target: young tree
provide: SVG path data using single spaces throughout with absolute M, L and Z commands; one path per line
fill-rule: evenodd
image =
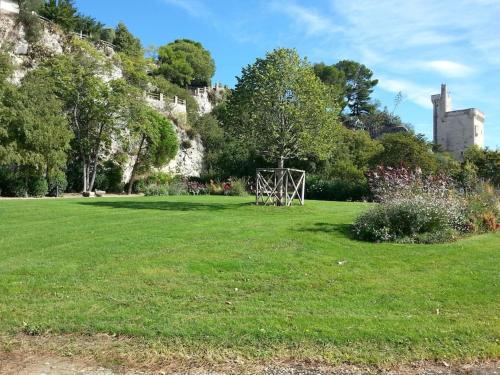
M 337 118 L 338 109 L 331 100 L 327 89 L 315 75 L 313 69 L 306 60 L 300 58 L 295 50 L 287 49 L 276 49 L 266 55 L 265 59 L 258 59 L 255 63 L 244 68 L 227 106 L 229 120 L 225 127 L 236 137 L 242 139 L 269 161 L 276 163 L 279 168 L 283 168 L 287 159 L 304 157 L 311 153 L 325 157 L 334 146 L 339 134 L 339 126 Z
M 215 71 L 215 64 L 209 51 L 203 48 L 200 43 L 186 39 L 180 39 L 161 47 L 158 52 L 159 73 L 172 82 L 180 86 L 185 86 L 189 85 L 196 86 L 204 86 L 209 85 Z
M 138 173 L 144 173 L 150 170 L 151 167 L 160 167 L 164 165 L 175 156 L 178 150 L 178 139 L 173 129 L 173 125 L 163 116 L 145 104 L 138 103 L 132 114 L 132 130 L 138 137 L 137 147 L 135 151 L 135 158 L 129 182 L 128 191 L 129 196 L 132 192 L 134 182 Z

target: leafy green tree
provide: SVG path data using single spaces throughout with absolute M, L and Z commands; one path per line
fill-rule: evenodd
M 134 57 L 143 55 L 143 49 L 140 40 L 133 35 L 128 29 L 126 25 L 121 21 L 117 26 L 115 30 L 115 36 L 113 42 L 116 48 L 116 51 L 121 52 L 129 56 L 134 56 Z
M 30 165 L 44 175 L 48 183 L 50 179 L 64 169 L 67 161 L 67 153 L 73 135 L 69 127 L 67 118 L 64 114 L 63 107 L 64 103 L 54 94 L 55 85 L 53 81 L 45 79 L 46 75 L 41 68 L 29 73 L 23 80 L 20 89 L 20 99 L 23 106 L 20 114 L 17 138 L 21 144 L 24 163 Z
M 375 108 L 371 101 L 371 95 L 375 86 L 378 84 L 378 80 L 372 78 L 373 76 L 373 72 L 363 64 L 350 60 L 343 60 L 335 64 L 335 68 L 343 74 L 345 80 L 345 84 L 343 92 L 345 93 L 345 105 L 349 108 L 351 116 L 357 116 L 372 112 Z
M 52 79 L 56 82 L 58 96 L 64 100 L 64 108 L 68 115 L 70 126 L 74 134 L 73 150 L 79 159 L 81 167 L 83 186 L 83 191 L 89 191 L 93 189 L 98 166 L 102 161 L 103 156 L 110 152 L 112 138 L 118 138 L 127 113 L 127 100 L 129 92 L 129 86 L 123 81 L 119 79 L 106 82 L 103 77 L 110 77 L 112 68 L 110 63 L 103 54 L 97 51 L 90 45 L 84 41 L 74 40 L 72 48 L 72 52 L 55 58 L 46 64 L 47 71 Z
M 332 92 L 333 99 L 338 105 L 341 110 L 347 105 L 345 97 L 346 93 L 346 80 L 345 73 L 339 69 L 334 65 L 329 66 L 323 63 L 318 63 L 313 66 L 316 76 L 326 85 L 331 88 Z
M 41 68 L 33 70 L 26 75 L 19 88 L 5 83 L 5 74 L 8 74 L 9 67 L 4 65 L 5 60 L 0 57 L 1 62 L 0 85 L 0 166 L 4 166 L 10 172 L 0 185 L 9 194 L 20 196 L 30 193 L 36 196 L 42 196 L 46 194 L 49 180 L 63 170 L 67 159 L 67 152 L 72 134 L 68 127 L 68 123 L 63 111 L 63 104 L 55 94 L 53 81 L 47 80 Z
M 225 144 L 225 134 L 217 119 L 211 114 L 207 114 L 203 116 L 195 123 L 194 128 L 200 136 L 205 149 L 204 160 L 205 168 L 208 174 L 213 174 L 219 169 L 217 168 L 220 155 Z
M 64 30 L 69 31 L 73 31 L 75 27 L 76 23 L 77 10 L 72 0 L 45 0 L 45 4 L 39 9 L 39 14 L 44 17 L 48 19 L 61 26 Z
M 208 86 L 215 72 L 215 64 L 209 52 L 200 43 L 187 39 L 180 39 L 159 48 L 158 54 L 159 74 L 163 75 L 166 79 L 182 87 L 189 85 L 196 86 Z
M 100 22 L 89 16 L 85 16 L 83 15 L 77 14 L 74 19 L 73 30 L 90 36 L 92 40 L 101 40 L 101 35 L 104 29 L 104 25 Z
M 177 135 L 174 132 L 172 123 L 163 116 L 145 104 L 138 103 L 132 114 L 132 130 L 138 137 L 138 139 L 134 154 L 135 158 L 128 187 L 128 194 L 131 194 L 136 177 L 138 173 L 146 173 L 153 167 L 160 167 L 164 165 L 176 155 L 179 147 Z
M 464 162 L 473 164 L 476 168 L 478 177 L 489 181 L 496 186 L 500 186 L 500 151 L 488 149 L 489 148 L 482 149 L 477 146 L 473 146 L 465 152 L 464 158 Z
M 235 137 L 243 140 L 252 148 L 265 157 L 268 161 L 276 163 L 279 168 L 283 168 L 286 159 L 304 157 L 311 153 L 325 157 L 334 146 L 338 138 L 339 128 L 335 103 L 331 102 L 326 88 L 315 75 L 313 70 L 306 60 L 301 59 L 295 50 L 287 49 L 276 49 L 266 55 L 264 59 L 257 59 L 255 63 L 244 68 L 233 93 L 227 105 L 229 120 L 225 126 Z
M 407 168 L 414 169 L 420 168 L 425 173 L 429 173 L 435 171 L 437 166 L 435 158 L 433 156 L 430 145 L 424 140 L 410 133 L 393 133 L 384 135 L 379 139 L 384 149 L 372 159 L 373 166 L 380 165 L 395 167 L 399 167 L 403 166 Z

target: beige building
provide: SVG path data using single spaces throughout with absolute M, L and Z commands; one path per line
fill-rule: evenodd
M 473 108 L 462 110 L 452 110 L 451 97 L 448 92 L 445 84 L 442 84 L 440 94 L 432 95 L 431 99 L 433 104 L 433 140 L 435 144 L 441 145 L 442 149 L 451 153 L 457 160 L 463 160 L 464 153 L 470 146 L 477 145 L 483 148 L 484 140 L 484 115 L 480 110 Z

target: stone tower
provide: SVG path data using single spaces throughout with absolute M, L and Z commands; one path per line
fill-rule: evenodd
M 452 110 L 451 97 L 448 92 L 445 84 L 441 84 L 441 94 L 432 95 L 431 98 L 433 105 L 433 140 L 435 144 L 441 145 L 442 149 L 449 152 L 458 160 L 462 161 L 464 153 L 470 146 L 477 145 L 483 148 L 484 140 L 484 114 L 477 109 L 473 108 L 462 110 Z

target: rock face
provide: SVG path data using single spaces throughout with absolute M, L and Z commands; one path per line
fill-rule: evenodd
M 55 25 L 43 22 L 43 31 L 40 39 L 35 45 L 31 45 L 26 41 L 23 26 L 16 22 L 16 14 L 1 12 L 0 17 L 0 47 L 8 47 L 15 69 L 10 81 L 14 84 L 19 84 L 29 70 L 35 68 L 44 58 L 64 53 L 71 37 L 63 32 Z M 179 125 L 174 127 L 179 139 L 180 149 L 175 158 L 167 165 L 159 169 L 165 172 L 179 174 L 186 176 L 200 176 L 203 168 L 203 162 L 204 148 L 198 135 L 190 139 L 186 132 L 182 127 L 186 122 L 186 111 L 185 104 L 177 100 L 167 105 L 159 104 L 148 100 L 149 104 L 168 118 L 174 118 Z M 113 66 L 113 70 L 109 76 L 101 78 L 107 81 L 123 77 L 123 72 L 119 66 Z M 133 157 L 127 164 L 124 171 L 124 183 L 129 180 L 133 163 Z M 99 49 L 111 58 L 115 52 L 110 47 L 97 45 Z M 203 111 L 211 111 L 212 108 L 207 95 L 205 95 L 207 104 Z M 120 145 L 115 144 L 112 148 L 116 151 L 121 149 Z
M 160 169 L 161 171 L 169 173 L 178 174 L 185 176 L 199 177 L 203 169 L 203 165 L 204 147 L 198 134 L 196 134 L 191 140 L 186 131 L 180 127 L 176 127 L 176 132 L 180 141 L 180 148 L 175 158 L 166 166 Z

